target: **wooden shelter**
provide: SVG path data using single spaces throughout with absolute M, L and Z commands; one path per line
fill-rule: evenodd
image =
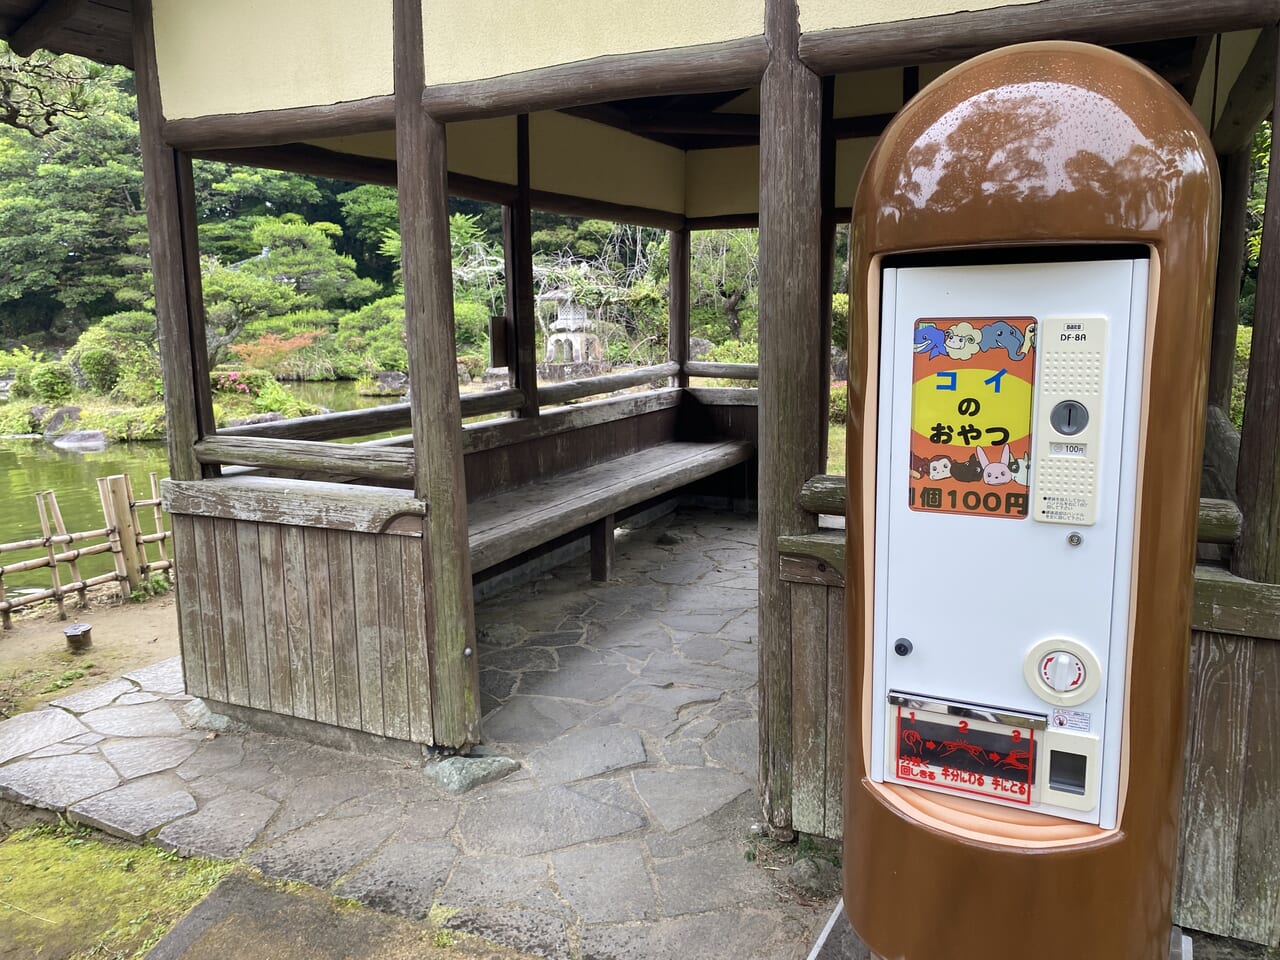
M 919 0 L 905 5 L 858 0 L 633 0 L 363 0 L 357 7 L 342 0 L 0 0 L 0 31 L 20 54 L 42 46 L 136 69 L 168 417 L 183 651 L 189 690 L 264 724 L 286 717 L 319 736 L 343 732 L 458 749 L 480 740 L 472 582 L 588 537 L 596 576 L 608 576 L 614 523 L 680 494 L 759 501 L 760 799 L 771 828 L 840 836 L 843 672 L 843 538 L 818 531 L 819 514 L 842 512 L 839 482 L 823 480 L 834 237 L 878 133 L 916 91 L 962 57 L 1032 39 L 1078 39 L 1114 46 L 1159 72 L 1193 104 L 1223 160 L 1225 213 L 1212 375 L 1203 536 L 1207 566 L 1199 573 L 1180 921 L 1192 927 L 1272 942 L 1280 941 L 1280 737 L 1280 439 L 1280 242 L 1264 247 L 1243 439 L 1227 423 L 1252 133 L 1273 105 L 1280 0 Z M 202 157 L 399 186 L 412 400 L 406 405 L 228 430 L 212 422 L 190 161 Z M 531 207 L 665 228 L 671 233 L 670 361 L 639 371 L 537 387 L 530 240 Z M 447 201 L 450 193 L 504 205 L 512 387 L 460 400 L 455 384 Z M 757 367 L 698 363 L 688 357 L 690 231 L 759 225 L 761 359 Z M 757 388 L 691 389 L 690 376 L 759 380 Z M 350 445 L 332 441 L 407 426 L 405 440 Z M 656 389 L 568 406 L 564 403 L 662 380 Z M 1280 198 L 1268 204 L 1268 238 L 1280 229 Z M 463 427 L 463 416 L 498 411 L 502 419 Z

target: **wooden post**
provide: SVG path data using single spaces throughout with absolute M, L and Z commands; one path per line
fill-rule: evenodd
M 821 362 L 820 397 L 817 409 L 821 469 L 825 471 L 829 451 L 828 446 L 831 375 L 831 355 L 833 334 L 832 295 L 834 286 L 835 250 L 837 219 L 835 206 L 836 141 L 833 128 L 834 111 L 835 77 L 824 77 L 822 81 L 822 102 L 820 179 L 821 227 L 820 250 L 820 286 Z M 847 354 L 848 343 L 843 348 Z
M 119 541 L 121 561 L 130 592 L 142 589 L 142 565 L 138 550 L 137 532 L 128 484 L 128 478 L 124 475 L 114 475 L 106 479 L 107 493 L 110 501 L 113 524 Z
M 173 582 L 173 567 L 167 554 L 165 543 L 166 537 L 171 535 L 165 529 L 164 513 L 161 504 L 161 497 L 158 474 L 151 472 L 149 476 L 154 519 L 158 539 L 156 541 L 158 554 L 164 570 L 166 579 L 171 583 Z
M 614 564 L 615 548 L 614 534 L 616 523 L 614 514 L 610 514 L 600 520 L 593 523 L 590 529 L 590 549 L 591 579 L 595 582 L 606 582 L 611 579 Z
M 1272 173 L 1267 189 L 1250 361 L 1237 475 L 1237 499 L 1242 515 L 1241 535 L 1233 554 L 1233 573 L 1256 582 L 1280 583 L 1280 433 L 1275 426 L 1280 420 L 1280 173 Z M 1250 737 L 1243 752 L 1238 817 L 1238 842 L 1234 875 L 1234 906 L 1241 926 L 1269 931 L 1273 942 L 1280 933 L 1280 913 L 1276 900 L 1277 869 L 1274 852 L 1280 842 L 1280 819 L 1276 815 L 1275 797 L 1280 793 L 1280 742 L 1273 734 Z M 1280 644 L 1255 639 L 1249 643 L 1253 660 L 1248 666 L 1247 702 L 1237 704 L 1237 712 L 1257 731 L 1274 730 L 1275 718 L 1280 711 Z M 1270 161 L 1273 171 L 1280 171 L 1280 138 L 1272 137 Z M 1280 71 L 1274 72 L 1280 96 Z
M 88 607 L 87 589 L 84 579 L 80 573 L 76 557 L 79 551 L 72 545 L 73 541 L 68 537 L 66 550 L 71 558 L 67 561 L 73 582 L 81 585 L 77 588 L 79 609 L 83 609 Z M 49 490 L 40 495 L 45 501 L 53 528 L 57 535 L 65 538 L 69 535 L 58 505 L 56 494 L 53 490 Z
M 119 529 L 116 522 L 111 493 L 107 478 L 98 478 L 97 482 L 105 524 L 108 530 L 108 539 L 110 543 L 115 572 L 122 599 L 128 601 L 131 592 L 128 581 L 128 573 L 124 558 Z
M 1250 150 L 1246 148 L 1220 158 L 1223 196 L 1213 324 L 1209 365 L 1208 402 L 1229 412 L 1234 373 L 1239 297 L 1245 257 L 1245 244 L 1247 229 L 1247 214 L 1252 164 Z
M 798 495 L 805 480 L 822 471 L 820 434 L 816 428 L 826 364 L 822 352 L 821 79 L 799 61 L 796 0 L 768 0 L 765 31 L 772 54 L 761 85 L 760 204 L 759 575 L 760 705 L 760 791 L 765 822 L 775 834 L 789 834 L 791 821 L 791 691 L 790 613 L 788 595 L 779 576 L 778 536 L 814 532 L 817 519 L 799 506 Z
M 415 456 L 414 490 L 431 505 L 425 525 L 424 578 L 431 598 L 428 640 L 431 650 L 432 703 L 434 738 L 439 745 L 463 748 L 479 740 L 479 694 L 461 426 L 461 409 L 456 384 L 452 275 L 448 214 L 446 133 L 444 125 L 424 112 L 421 102 L 425 83 L 421 0 L 395 0 L 393 8 L 397 173 L 410 375 L 413 387 L 411 411 Z
M 149 240 L 154 278 L 171 477 L 178 480 L 200 479 L 205 473 L 192 448 L 197 441 L 214 430 L 209 392 L 208 363 L 202 309 L 199 305 L 198 250 L 193 247 L 196 228 L 190 183 L 190 162 L 165 145 L 161 135 L 163 119 L 155 56 L 151 0 L 138 0 L 133 5 L 133 46 Z
M 685 368 L 690 358 L 690 294 L 691 266 L 691 236 L 688 226 L 669 232 L 669 304 L 668 353 L 670 361 L 680 364 L 681 370 L 672 380 L 672 386 L 685 387 L 689 386 L 689 377 Z
M 44 493 L 36 494 L 36 503 L 43 535 L 48 554 L 48 566 L 51 576 L 52 592 L 57 604 L 59 619 L 63 620 L 67 619 L 63 592 L 60 581 L 56 556 L 57 550 L 51 541 L 52 531 L 46 507 Z
M 515 203 L 504 206 L 503 215 L 507 312 L 511 318 L 515 344 L 513 352 L 515 361 L 510 371 L 512 386 L 525 392 L 525 403 L 516 413 L 522 417 L 538 416 L 539 410 L 537 379 L 536 326 L 531 240 L 529 119 L 526 113 L 517 117 L 517 197 Z

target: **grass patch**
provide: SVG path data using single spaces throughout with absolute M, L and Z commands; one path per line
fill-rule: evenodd
M 828 453 L 826 469 L 826 473 L 830 474 L 845 475 L 846 471 L 846 426 L 842 423 L 828 425 Z
M 63 824 L 24 829 L 0 842 L 0 944 L 0 958 L 39 957 L 45 960 L 123 960 L 141 957 L 230 871 L 231 865 L 200 859 L 181 859 L 152 846 L 139 846 L 106 839 L 85 829 Z

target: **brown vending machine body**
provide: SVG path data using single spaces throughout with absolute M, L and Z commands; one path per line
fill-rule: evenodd
M 1168 957 L 1181 785 L 1188 641 L 1209 334 L 1218 229 L 1219 182 L 1212 147 L 1184 100 L 1154 73 L 1113 51 L 1078 43 L 1042 42 L 1000 49 L 953 68 L 914 98 L 886 130 L 862 178 L 852 219 L 848 496 L 848 663 L 844 859 L 846 912 L 855 931 L 882 960 L 983 960 L 995 956 L 1030 956 L 1042 960 L 1163 960 Z M 989 435 L 962 461 L 951 424 L 917 388 L 927 374 L 940 392 L 964 383 L 971 354 L 992 361 L 972 382 L 999 391 L 1000 375 L 1022 362 L 1027 371 L 1000 403 L 1026 395 L 1022 425 L 980 421 L 978 399 L 950 393 L 957 433 L 967 416 Z M 1082 317 L 1017 299 L 1024 288 L 1069 302 L 1076 265 L 1130 263 L 1132 314 L 1084 306 Z M 1069 566 L 1111 528 L 1112 595 L 1079 589 Z M 950 272 L 993 269 L 992 296 L 1005 296 L 990 312 L 948 299 Z M 1107 636 L 1080 636 L 1059 626 L 1092 605 L 1107 604 Z M 974 544 L 957 552 L 902 545 L 915 529 Z M 1123 339 L 1124 361 L 1107 359 L 1108 345 L 1074 354 L 1083 330 Z M 883 599 L 898 589 L 904 619 L 948 627 L 900 631 Z M 996 600 L 1002 569 L 1028 586 L 1006 602 Z M 939 466 L 918 451 L 930 441 L 957 445 Z M 908 275 L 926 280 L 937 294 L 903 294 Z M 1109 362 L 1104 386 L 1090 386 L 1091 363 Z M 984 325 L 1005 339 L 985 355 Z M 1100 430 L 1084 444 L 1087 403 Z M 936 358 L 936 374 L 922 366 L 921 351 Z M 896 356 L 885 344 L 906 337 Z

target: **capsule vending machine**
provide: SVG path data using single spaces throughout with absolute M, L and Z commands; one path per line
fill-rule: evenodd
M 848 722 L 845 803 L 845 901 L 849 922 L 875 955 L 886 960 L 975 960 L 997 956 L 1035 956 L 1039 960 L 1164 960 L 1170 956 L 1171 904 L 1180 794 L 1187 651 L 1218 193 L 1213 151 L 1183 99 L 1153 73 L 1112 51 L 1079 44 L 1041 42 L 999 50 L 951 70 L 913 100 L 886 131 L 864 174 L 854 211 L 851 289 L 856 295 L 850 379 Z

